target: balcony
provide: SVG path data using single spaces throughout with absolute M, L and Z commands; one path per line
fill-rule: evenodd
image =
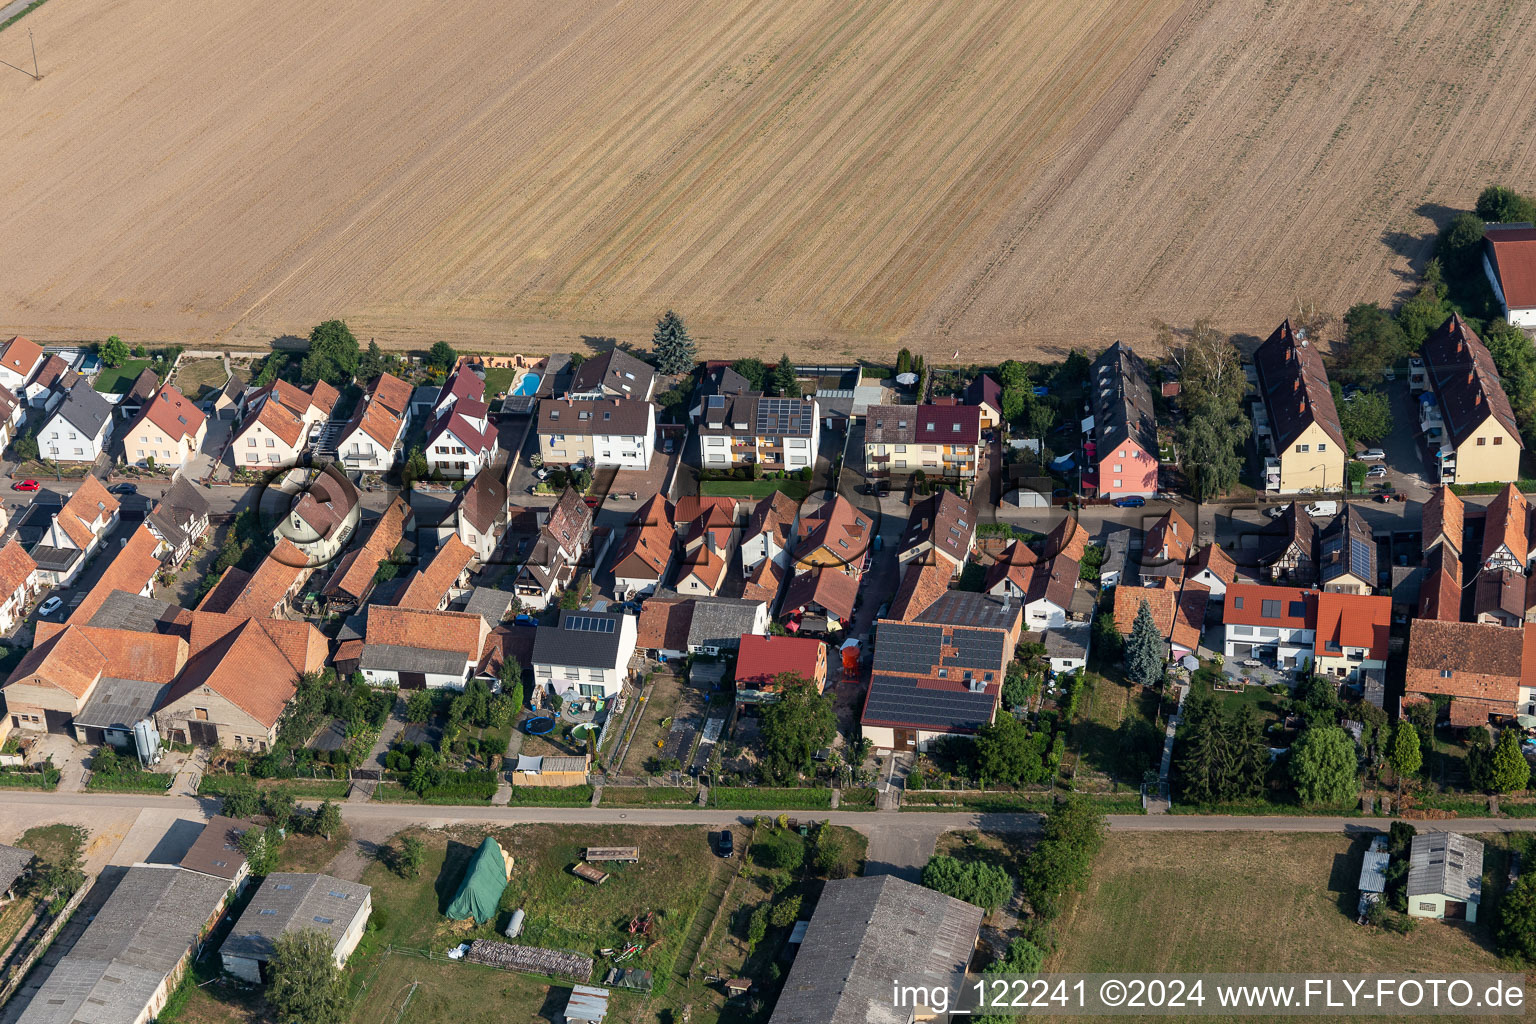
M 1444 418 L 1438 404 L 1430 402 L 1421 402 L 1419 413 L 1419 430 L 1424 433 L 1439 432 L 1444 431 Z
M 1264 461 L 1265 473 L 1265 487 L 1267 491 L 1279 492 L 1281 484 L 1281 467 L 1278 458 L 1266 457 Z

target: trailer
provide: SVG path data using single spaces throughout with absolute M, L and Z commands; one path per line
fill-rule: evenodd
M 603 884 L 609 877 L 607 873 L 586 863 L 579 862 L 572 868 L 573 874 L 593 884 Z
M 589 847 L 584 850 L 584 859 L 589 862 L 611 862 L 638 863 L 639 859 L 638 847 Z

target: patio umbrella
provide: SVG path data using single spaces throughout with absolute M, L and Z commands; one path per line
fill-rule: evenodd
M 1200 664 L 1198 658 L 1192 655 L 1186 655 L 1182 660 L 1181 664 L 1187 669 L 1191 671 L 1199 670 Z
M 1536 716 L 1528 715 L 1518 715 L 1515 720 L 1520 727 L 1525 728 L 1536 728 Z

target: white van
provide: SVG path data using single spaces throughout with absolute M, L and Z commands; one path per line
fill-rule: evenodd
M 1339 502 L 1330 500 L 1315 502 L 1306 507 L 1307 514 L 1312 517 L 1331 517 L 1337 515 L 1339 510 Z

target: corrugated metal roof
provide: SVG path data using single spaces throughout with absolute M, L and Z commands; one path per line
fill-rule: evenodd
M 1386 846 L 1386 836 L 1377 836 L 1372 842 L 1370 847 L 1364 855 L 1358 888 L 1363 892 L 1382 893 L 1385 889 L 1385 874 L 1390 859 Z
M 1444 895 L 1457 900 L 1472 902 L 1480 901 L 1484 844 L 1457 833 L 1438 832 L 1418 834 L 1413 837 L 1410 858 L 1410 866 L 1406 892 L 1410 898 L 1421 895 Z
M 322 874 L 275 872 L 267 876 L 245 909 L 221 948 L 223 954 L 265 961 L 273 955 L 277 938 L 288 932 L 309 929 L 319 930 L 328 935 L 334 947 L 368 905 L 371 887 Z

